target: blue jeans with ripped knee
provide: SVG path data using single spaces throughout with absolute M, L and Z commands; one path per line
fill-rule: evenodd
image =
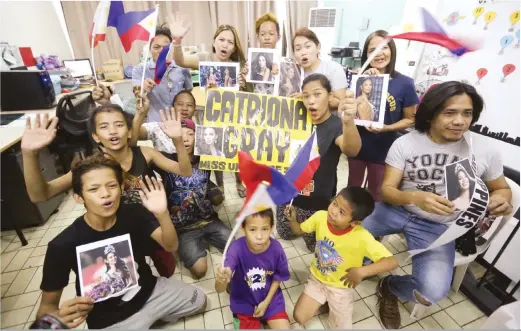
M 455 243 L 454 241 L 440 247 L 418 254 L 412 258 L 412 275 L 398 276 L 393 275 L 388 278 L 391 292 L 403 300 L 418 302 L 414 294 L 416 292 L 428 301 L 434 303 L 442 299 L 448 295 L 452 279 L 455 255 Z M 410 213 L 401 207 L 378 202 L 373 213 L 363 221 L 362 226 L 368 230 L 375 237 L 404 232 L 409 250 L 426 248 L 440 236 L 449 227 L 444 224 L 429 221 Z

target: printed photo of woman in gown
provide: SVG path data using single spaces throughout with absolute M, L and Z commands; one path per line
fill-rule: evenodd
M 104 249 L 103 261 L 105 265 L 101 274 L 96 273 L 99 278 L 99 282 L 93 286 L 91 290 L 85 294 L 96 301 L 121 292 L 131 286 L 136 284 L 125 261 L 117 255 L 116 248 L 112 245 L 107 245 Z
M 362 120 L 374 121 L 375 114 L 377 110 L 373 103 L 373 82 L 371 78 L 367 77 L 367 78 L 362 79 L 357 95 L 357 109 L 356 118 Z
M 470 204 L 475 187 L 475 180 L 468 159 L 466 159 L 446 167 L 447 194 L 450 201 L 453 202 L 457 210 L 466 210 Z
M 281 62 L 281 78 L 279 86 L 279 96 L 283 96 L 287 97 L 300 92 L 300 76 L 297 70 L 297 66 L 293 63 L 289 62 Z

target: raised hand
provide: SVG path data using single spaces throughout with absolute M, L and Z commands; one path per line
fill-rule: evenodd
M 346 90 L 345 97 L 340 101 L 339 105 L 338 110 L 341 116 L 344 125 L 345 124 L 349 124 L 355 117 L 357 109 L 356 104 L 355 93 L 349 90 Z
M 371 68 L 367 70 L 362 74 L 365 75 L 374 75 L 372 76 L 378 75 L 380 74 L 379 70 L 375 68 Z
M 296 220 L 296 212 L 295 207 L 291 205 L 287 205 L 284 211 L 284 215 L 286 216 L 288 220 Z
M 104 105 L 110 103 L 110 99 L 111 95 L 110 91 L 107 86 L 102 85 L 98 85 L 100 86 L 95 86 L 92 91 L 92 96 L 94 101 L 102 105 Z
M 180 45 L 184 37 L 189 30 L 191 26 L 191 22 L 188 21 L 188 15 L 183 15 L 179 12 L 175 12 L 174 15 L 169 15 L 168 20 L 169 24 L 169 28 L 171 32 L 174 45 Z
M 136 96 L 136 115 L 143 116 L 141 117 L 145 117 L 148 115 L 149 109 L 149 105 L 150 103 L 148 98 L 146 94 L 142 95 L 144 96 Z
M 156 85 L 155 81 L 154 80 L 150 78 L 146 78 L 144 81 L 143 88 L 144 92 L 148 93 L 152 91 L 152 90 Z
M 160 126 L 163 131 L 166 135 L 172 139 L 178 138 L 182 137 L 182 129 L 181 120 L 182 118 L 180 112 L 171 107 L 170 110 L 165 111 L 161 110 L 160 112 L 161 120 Z
M 249 70 L 248 63 L 245 63 L 240 72 L 238 75 L 237 79 L 240 87 L 245 88 L 246 86 L 246 78 L 248 74 Z
M 26 125 L 21 141 L 21 147 L 22 151 L 37 152 L 47 146 L 53 141 L 56 136 L 58 120 L 57 116 L 49 122 L 49 116 L 46 112 L 41 118 L 39 113 L 36 116 L 34 124 L 31 124 L 31 119 L 28 117 L 26 120 Z
M 151 181 L 150 176 L 145 176 L 146 186 L 142 179 L 140 181 L 141 191 L 138 191 L 142 201 L 143 206 L 155 215 L 159 215 L 168 212 L 167 205 L 167 199 L 162 180 L 157 180 L 154 176 Z

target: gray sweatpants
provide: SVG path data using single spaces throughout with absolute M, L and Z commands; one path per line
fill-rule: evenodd
M 186 284 L 179 280 L 171 279 L 167 279 L 163 277 L 159 277 L 152 294 L 142 309 L 130 317 L 125 320 L 108 327 L 107 329 L 149 329 L 157 321 L 174 322 L 183 317 L 191 315 L 195 313 L 202 308 L 206 301 L 206 297 L 202 289 L 194 286 Z

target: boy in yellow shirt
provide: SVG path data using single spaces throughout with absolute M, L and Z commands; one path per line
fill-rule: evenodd
M 347 187 L 340 191 L 326 211 L 319 211 L 301 224 L 297 222 L 295 210 L 290 205 L 286 210 L 286 215 L 290 221 L 291 230 L 297 235 L 315 232 L 317 241 L 308 284 L 298 300 L 294 310 L 294 318 L 299 324 L 303 325 L 313 317 L 320 306 L 328 302 L 329 306 L 329 326 L 333 329 L 352 329 L 353 299 L 353 290 L 363 279 L 395 269 L 398 265 L 397 261 L 388 250 L 365 229 L 361 226 L 362 220 L 374 211 L 374 202 L 371 196 L 365 189 L 358 187 Z M 369 257 L 374 263 L 363 267 L 363 257 Z

